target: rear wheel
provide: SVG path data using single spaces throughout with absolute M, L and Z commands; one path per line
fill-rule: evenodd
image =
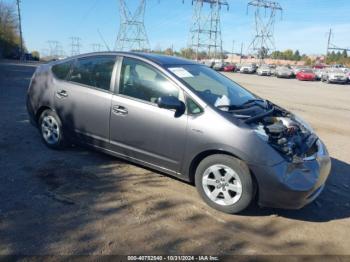
M 60 149 L 64 147 L 65 145 L 61 120 L 55 112 L 49 109 L 44 111 L 43 112 L 40 117 L 39 122 L 39 126 L 41 135 L 44 142 L 48 147 L 55 149 Z
M 217 154 L 208 157 L 201 161 L 196 170 L 195 179 L 197 189 L 202 198 L 209 206 L 226 213 L 233 214 L 241 211 L 248 207 L 254 196 L 254 186 L 252 178 L 248 168 L 245 163 L 238 159 L 228 155 Z

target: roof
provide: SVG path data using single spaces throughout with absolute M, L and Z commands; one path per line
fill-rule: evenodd
M 113 52 L 97 52 L 84 54 L 76 55 L 78 56 L 69 57 L 63 60 L 59 60 L 54 62 L 55 63 L 78 58 L 84 58 L 89 56 L 98 55 L 129 55 L 149 60 L 161 66 L 178 65 L 182 65 L 199 64 L 195 61 L 186 59 L 178 57 L 172 56 L 163 55 L 151 53 L 133 52 L 117 52 L 111 51 Z
M 166 65 L 178 65 L 193 64 L 197 64 L 197 62 L 190 60 L 178 57 L 172 56 L 163 55 L 151 53 L 127 52 L 124 54 L 131 54 L 135 56 L 138 56 L 143 58 L 148 59 L 158 64 L 163 66 Z

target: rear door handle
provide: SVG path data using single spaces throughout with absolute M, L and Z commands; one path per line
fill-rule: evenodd
M 128 112 L 126 108 L 122 106 L 113 106 L 113 112 L 116 114 L 120 115 L 124 115 L 128 114 Z
M 57 96 L 60 98 L 64 98 L 68 97 L 68 93 L 64 90 L 59 91 L 57 92 Z

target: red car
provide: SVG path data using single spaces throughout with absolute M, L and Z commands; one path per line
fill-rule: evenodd
M 316 79 L 316 75 L 312 70 L 308 69 L 305 69 L 301 70 L 301 71 L 297 73 L 296 78 L 301 81 L 315 81 Z
M 228 64 L 230 65 L 226 65 L 223 70 L 225 71 L 223 72 L 234 72 L 236 68 L 236 66 L 232 64 Z

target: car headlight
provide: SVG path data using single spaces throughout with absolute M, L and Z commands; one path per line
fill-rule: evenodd
M 305 127 L 308 130 L 312 133 L 314 133 L 314 130 L 309 123 L 307 123 L 304 119 L 299 116 L 294 114 L 294 116 L 295 120 Z

